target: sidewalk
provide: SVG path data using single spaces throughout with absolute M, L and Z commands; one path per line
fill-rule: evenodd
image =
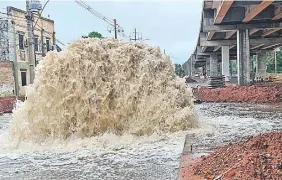
M 204 155 L 208 155 L 209 153 L 209 151 L 208 150 L 200 149 L 196 147 L 193 147 L 193 138 L 194 138 L 192 134 L 187 134 L 186 137 L 182 154 L 181 159 L 179 172 L 178 177 L 179 180 L 200 180 L 199 177 L 200 176 L 192 176 L 192 169 L 189 168 L 191 165 L 201 160 L 200 157 Z

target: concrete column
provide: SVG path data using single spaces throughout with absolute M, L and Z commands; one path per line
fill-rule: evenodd
M 185 76 L 191 75 L 190 74 L 190 61 L 188 60 L 182 65 L 184 72 Z
M 228 76 L 230 76 L 230 71 L 229 66 L 230 68 L 229 52 L 229 46 L 223 46 L 221 47 L 222 57 L 222 75 L 226 76 L 225 77 L 225 81 L 229 81 Z
M 218 63 L 217 54 L 211 54 L 210 57 L 210 75 L 211 77 L 215 77 L 219 75 L 218 70 Z
M 250 48 L 249 35 L 249 31 L 248 29 L 246 30 L 238 30 L 237 33 L 237 69 L 238 81 L 238 85 L 245 85 L 249 84 L 250 80 L 250 62 L 249 64 L 250 58 Z
M 193 53 L 193 55 L 191 55 L 191 65 L 190 63 L 191 71 L 191 76 L 192 78 L 195 74 L 195 61 L 196 57 Z
M 218 75 L 222 75 L 222 62 L 219 62 L 218 60 Z
M 206 60 L 206 75 L 209 76 L 210 76 L 210 60 L 208 57 Z
M 257 60 L 256 65 L 257 67 L 256 72 L 256 76 L 261 77 L 265 76 L 266 74 L 266 55 L 267 51 L 262 50 L 258 52 Z
M 191 76 L 191 63 L 192 62 L 188 61 L 187 65 L 186 69 L 187 67 L 187 76 Z

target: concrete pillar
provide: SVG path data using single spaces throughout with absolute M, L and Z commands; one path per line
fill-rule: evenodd
M 218 74 L 218 75 L 222 75 L 222 62 L 219 62 L 218 60 L 218 72 L 217 70 Z
M 191 64 L 190 66 L 191 62 L 189 61 L 188 60 L 186 68 L 187 74 L 185 75 L 190 76 L 191 74 Z
M 189 76 L 190 74 L 190 61 L 188 60 L 182 65 L 184 72 L 185 76 Z
M 266 74 L 266 55 L 267 51 L 263 50 L 259 51 L 258 53 L 256 65 L 257 69 L 256 70 L 256 76 L 260 77 L 264 77 Z
M 208 57 L 206 60 L 206 75 L 209 76 L 210 76 L 210 60 Z
M 191 55 L 191 62 L 190 66 L 191 70 L 191 77 L 195 75 L 195 63 L 196 55 L 192 54 L 194 55 Z
M 219 75 L 218 70 L 218 63 L 217 54 L 211 54 L 210 57 L 210 75 L 211 77 L 215 77 Z
M 250 80 L 250 62 L 249 64 L 250 58 L 250 48 L 249 35 L 249 31 L 248 29 L 246 30 L 238 30 L 237 33 L 237 69 L 238 81 L 238 85 L 245 85 L 249 84 Z
M 222 57 L 222 75 L 225 76 L 225 81 L 229 81 L 228 77 L 230 76 L 230 71 L 229 66 L 230 68 L 229 52 L 229 46 L 223 46 L 221 47 Z

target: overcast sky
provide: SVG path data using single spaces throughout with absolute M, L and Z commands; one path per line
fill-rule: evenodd
M 108 1 L 104 0 L 96 1 L 98 0 L 93 1 L 84 1 L 95 10 L 108 18 L 117 19 L 117 23 L 124 28 L 125 34 L 129 35 L 137 27 L 137 32 L 141 32 L 144 39 L 151 39 L 145 42 L 153 46 L 159 46 L 162 50 L 166 48 L 166 53 L 170 55 L 172 60 L 177 63 L 184 63 L 195 48 L 198 33 L 199 29 L 202 0 L 176 0 L 172 1 L 158 0 L 114 0 Z M 56 37 L 65 44 L 70 43 L 83 35 L 87 35 L 91 31 L 98 31 L 106 37 L 112 37 L 115 35 L 107 31 L 108 26 L 106 23 L 78 5 L 74 0 L 64 1 L 50 0 L 43 12 L 44 17 L 50 16 L 55 22 Z M 25 9 L 25 0 L 17 1 L 0 0 L 0 12 L 5 12 L 5 6 L 13 6 L 18 8 Z M 42 4 L 47 0 L 41 0 Z

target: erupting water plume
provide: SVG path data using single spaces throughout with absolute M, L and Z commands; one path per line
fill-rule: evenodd
M 80 39 L 73 43 L 64 51 L 59 53 L 55 52 L 48 53 L 45 59 L 41 61 L 36 69 L 36 77 L 32 86 L 27 87 L 26 92 L 27 99 L 20 107 L 15 110 L 10 130 L 10 136 L 18 140 L 30 139 L 42 141 L 47 138 L 65 139 L 71 136 L 80 137 L 87 137 L 109 132 L 120 134 L 149 135 L 155 133 L 165 133 L 188 129 L 197 125 L 191 90 L 186 87 L 185 82 L 174 74 L 174 69 L 169 58 L 161 53 L 159 48 L 152 48 L 147 45 L 122 42 L 111 39 Z

